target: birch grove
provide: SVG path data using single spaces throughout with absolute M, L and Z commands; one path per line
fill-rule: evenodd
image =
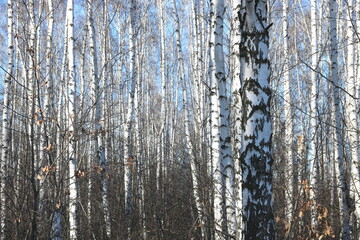
M 0 88 L 2 109 L 0 171 L 0 239 L 240 239 L 360 239 L 360 120 L 359 116 L 360 4 L 358 0 L 266 0 L 170 0 L 127 0 L 123 1 L 101 0 L 0 0 L 0 37 L 2 45 L 0 49 Z

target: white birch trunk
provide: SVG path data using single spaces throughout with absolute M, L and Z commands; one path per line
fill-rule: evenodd
M 283 36 L 284 62 L 284 105 L 285 127 L 285 151 L 287 155 L 286 177 L 287 181 L 286 196 L 286 219 L 290 226 L 289 230 L 289 234 L 292 234 L 291 228 L 293 219 L 294 201 L 293 203 L 294 193 L 294 187 L 295 185 L 293 169 L 294 169 L 293 142 L 293 117 L 291 105 L 292 104 L 290 77 L 289 59 L 290 60 L 288 45 L 288 10 L 289 12 L 288 0 L 283 0 Z M 288 235 L 292 238 L 293 236 Z
M 103 214 L 104 219 L 105 223 L 105 233 L 107 238 L 111 239 L 111 230 L 110 209 L 110 205 L 108 193 L 108 185 L 109 181 L 108 172 L 108 155 L 106 155 L 105 138 L 108 134 L 109 131 L 106 131 L 104 128 L 106 120 L 105 119 L 105 111 L 107 106 L 105 97 L 109 96 L 108 95 L 108 87 L 109 67 L 109 61 L 107 52 L 110 47 L 108 44 L 109 42 L 108 40 L 109 36 L 107 27 L 109 23 L 108 18 L 108 1 L 106 0 L 103 2 L 104 14 L 104 34 L 102 52 L 103 70 L 102 74 L 103 80 L 102 79 L 104 91 L 102 98 L 99 92 L 96 94 L 98 98 L 96 102 L 96 118 L 95 125 L 98 124 L 99 126 L 98 136 L 97 134 L 99 145 L 98 151 L 99 159 L 99 163 L 101 171 L 101 194 Z M 105 99 L 103 101 L 101 108 L 101 99 Z M 104 109 L 104 111 L 101 110 Z
M 90 145 L 90 153 L 88 157 L 88 172 L 91 173 L 93 169 L 94 165 L 99 163 L 99 135 L 101 135 L 100 130 L 99 117 L 100 119 L 100 107 L 99 84 L 97 54 L 97 42 L 95 32 L 95 27 L 93 21 L 93 15 L 92 11 L 93 5 L 93 1 L 87 1 L 87 26 L 89 33 L 89 37 L 90 59 L 89 63 L 90 73 L 90 97 L 91 103 L 90 122 L 91 126 Z M 88 179 L 88 192 L 87 215 L 88 226 L 90 237 L 92 230 L 91 231 L 92 216 L 93 215 L 92 208 L 92 174 L 89 174 Z
M 166 114 L 165 110 L 166 106 L 166 90 L 165 67 L 165 43 L 164 22 L 164 18 L 163 14 L 164 2 L 161 0 L 158 1 L 159 14 L 160 32 L 160 51 L 161 49 L 160 58 L 160 65 L 161 87 L 161 98 L 160 121 L 160 125 L 161 123 L 160 130 L 158 136 L 159 137 L 158 144 L 158 151 L 156 163 L 157 165 L 156 171 L 157 170 L 156 176 L 157 182 L 157 189 L 159 197 L 163 198 L 162 194 L 163 194 L 161 183 L 161 178 L 164 178 L 164 175 L 162 174 L 164 167 L 165 169 L 164 162 L 164 146 L 166 127 Z
M 214 223 L 215 239 L 221 239 L 225 231 L 225 214 L 224 212 L 225 208 L 223 200 L 224 185 L 222 176 L 223 168 L 221 164 L 220 147 L 220 121 L 219 116 L 220 112 L 219 91 L 219 81 L 217 81 L 217 75 L 216 63 L 218 60 L 216 54 L 220 53 L 216 51 L 216 44 L 218 31 L 220 30 L 220 26 L 217 22 L 216 9 L 216 1 L 211 1 L 210 4 L 210 58 L 209 68 L 210 76 L 210 126 L 211 148 L 211 176 L 213 184 L 213 201 Z
M 0 170 L 1 170 L 0 201 L 1 206 L 0 213 L 1 224 L 0 235 L 0 239 L 5 239 L 5 206 L 6 200 L 5 193 L 5 189 L 7 177 L 7 166 L 9 162 L 10 131 L 10 106 L 11 84 L 14 66 L 14 38 L 13 25 L 14 27 L 13 18 L 13 5 L 12 0 L 8 0 L 7 3 L 8 14 L 7 18 L 8 48 L 8 52 L 7 56 L 8 60 L 8 64 L 7 71 L 5 75 L 4 84 L 3 106 L 2 113 L 2 138 Z
M 236 234 L 236 239 L 242 239 L 242 223 L 241 219 L 242 213 L 242 188 L 241 183 L 242 179 L 240 159 L 241 142 L 242 142 L 241 138 L 242 134 L 241 125 L 241 99 L 240 93 L 242 86 L 240 79 L 240 43 L 241 39 L 239 26 L 240 26 L 239 16 L 239 12 L 241 7 L 241 0 L 232 0 L 232 17 L 231 40 L 231 63 L 230 67 L 232 76 L 231 85 L 231 89 L 232 93 L 231 97 L 231 115 L 230 115 L 232 126 L 231 126 L 233 133 L 233 153 L 235 176 L 235 194 L 236 216 L 237 221 Z
M 75 67 L 74 42 L 74 4 L 73 0 L 68 0 L 67 5 L 67 13 L 68 49 L 68 64 L 69 68 L 68 89 L 68 109 L 69 113 L 68 117 L 69 125 L 68 131 L 69 145 L 68 168 L 69 180 L 69 221 L 70 239 L 77 239 L 77 197 L 78 193 L 75 173 L 77 168 L 76 151 L 76 108 L 76 90 Z
M 52 44 L 53 26 L 54 20 L 53 13 L 52 0 L 48 0 L 48 12 L 49 10 L 48 19 L 48 25 L 46 43 L 46 72 L 45 85 L 46 87 L 44 97 L 44 102 L 40 112 L 42 124 L 40 124 L 41 137 L 40 152 L 40 166 L 45 168 L 44 170 L 40 169 L 41 172 L 38 174 L 43 177 L 40 180 L 39 192 L 39 196 L 40 208 L 41 214 L 43 214 L 46 206 L 45 197 L 48 188 L 45 186 L 48 175 L 48 173 L 46 170 L 46 167 L 51 167 L 48 158 L 49 153 L 50 155 L 51 147 L 49 144 L 49 135 L 48 133 L 51 127 L 51 115 L 52 105 L 51 98 L 53 93 L 52 90 L 53 83 L 52 68 Z
M 130 66 L 129 72 L 130 78 L 130 82 L 131 86 L 130 91 L 128 95 L 128 104 L 127 113 L 125 121 L 126 126 L 124 130 L 124 137 L 125 141 L 124 148 L 124 158 L 125 174 L 124 178 L 125 188 L 125 210 L 126 232 L 127 236 L 130 232 L 130 227 L 131 225 L 130 220 L 132 209 L 132 172 L 134 160 L 134 156 L 131 154 L 132 150 L 131 145 L 131 139 L 132 117 L 134 114 L 134 99 L 136 87 L 136 37 L 135 28 L 136 0 L 131 0 L 130 13 L 129 36 L 129 44 Z
M 242 0 L 242 8 L 240 12 L 241 46 L 240 44 L 241 60 L 241 78 L 244 85 L 241 95 L 243 104 L 242 124 L 243 136 L 243 145 L 241 153 L 241 161 L 243 173 L 243 211 L 244 229 L 243 233 L 245 239 L 260 239 L 267 240 L 274 239 L 274 221 L 272 207 L 272 171 L 271 148 L 271 136 L 272 134 L 270 112 L 270 87 L 269 83 L 270 77 L 269 61 L 268 57 L 269 35 L 268 31 L 271 25 L 267 25 L 267 6 L 266 1 L 256 0 Z
M 348 46 L 347 71 L 347 76 L 346 89 L 349 94 L 346 94 L 346 108 L 347 116 L 346 121 L 348 128 L 348 136 L 350 145 L 351 169 L 350 185 L 351 191 L 351 196 L 354 201 L 355 207 L 355 213 L 357 220 L 360 220 L 360 173 L 359 169 L 360 153 L 358 139 L 356 131 L 357 127 L 357 120 L 358 116 L 356 110 L 356 100 L 352 97 L 356 97 L 355 72 L 355 46 L 356 38 L 354 35 L 354 27 L 356 27 L 356 23 L 355 12 L 356 1 L 352 0 L 351 5 L 348 5 L 347 20 L 348 24 L 347 35 Z M 352 96 L 348 95 L 351 94 Z
M 316 198 L 318 187 L 318 162 L 316 150 L 317 143 L 316 141 L 317 137 L 316 133 L 317 115 L 316 113 L 317 109 L 317 73 L 314 71 L 317 70 L 318 53 L 317 42 L 317 26 L 316 19 L 317 15 L 316 0 L 311 0 L 311 69 L 311 75 L 310 114 L 310 126 L 311 130 L 310 141 L 310 173 L 310 186 L 312 190 L 310 192 L 310 201 L 314 201 L 311 207 L 311 223 L 312 231 L 315 232 L 317 227 L 317 222 L 315 206 L 316 206 Z
M 194 196 L 196 208 L 198 216 L 198 224 L 201 228 L 201 234 L 203 238 L 205 234 L 204 223 L 204 218 L 203 213 L 204 211 L 202 203 L 201 205 L 200 192 L 200 188 L 198 178 L 197 168 L 195 162 L 193 147 L 191 140 L 190 133 L 190 120 L 189 107 L 186 84 L 184 68 L 183 56 L 181 40 L 180 22 L 175 0 L 173 0 L 173 4 L 175 17 L 175 25 L 176 45 L 177 49 L 178 69 L 178 74 L 180 82 L 182 86 L 183 98 L 183 106 L 185 115 L 185 119 L 184 123 L 185 127 L 186 147 L 187 152 L 189 157 L 191 174 L 194 191 Z
M 336 153 L 335 157 L 338 163 L 339 174 L 339 178 L 341 194 L 341 200 L 340 204 L 341 208 L 342 224 L 342 231 L 341 236 L 343 240 L 350 239 L 350 230 L 348 198 L 348 191 L 347 186 L 346 173 L 343 150 L 344 143 L 343 140 L 343 127 L 342 123 L 340 102 L 341 100 L 338 86 L 340 86 L 339 76 L 338 71 L 338 59 L 337 26 L 337 18 L 338 8 L 336 0 L 330 0 L 329 4 L 330 12 L 330 50 L 331 72 L 332 80 L 335 86 L 333 88 L 334 99 L 335 113 L 335 124 L 336 128 L 335 131 Z
M 224 53 L 223 48 L 223 34 L 225 9 L 223 0 L 215 0 L 215 15 L 216 19 L 214 31 L 215 35 L 215 39 L 213 51 L 215 51 L 214 55 L 215 59 L 215 77 L 218 84 L 218 88 L 220 107 L 219 117 L 220 127 L 219 125 L 220 135 L 220 149 L 219 147 L 220 155 L 219 164 L 216 164 L 218 169 L 214 171 L 220 171 L 221 175 L 221 183 L 220 181 L 222 192 L 222 203 L 221 203 L 224 213 L 223 220 L 223 231 L 228 235 L 235 238 L 236 232 L 236 226 L 235 188 L 234 175 L 235 175 L 232 152 L 231 140 L 229 124 L 229 109 L 228 92 L 226 82 Z
M 30 41 L 28 53 L 29 69 L 27 83 L 28 95 L 28 115 L 30 119 L 28 122 L 27 130 L 28 132 L 30 148 L 31 170 L 31 183 L 32 191 L 34 195 L 34 199 L 31 228 L 31 238 L 37 238 L 37 219 L 39 203 L 39 199 L 38 188 L 39 190 L 37 175 L 37 169 L 36 171 L 38 161 L 37 156 L 36 146 L 35 139 L 35 122 L 36 86 L 37 81 L 36 76 L 37 59 L 36 58 L 36 28 L 35 7 L 34 0 L 29 0 L 30 32 Z

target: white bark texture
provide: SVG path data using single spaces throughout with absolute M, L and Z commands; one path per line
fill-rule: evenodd
M 347 31 L 348 50 L 347 67 L 348 65 L 347 74 L 346 89 L 348 93 L 346 96 L 346 109 L 347 115 L 346 122 L 348 129 L 348 136 L 350 145 L 351 169 L 351 176 L 350 180 L 351 196 L 354 201 L 355 207 L 355 214 L 358 220 L 360 220 L 360 172 L 359 168 L 360 154 L 360 147 L 358 141 L 357 126 L 357 121 L 358 115 L 356 109 L 357 106 L 355 96 L 356 98 L 356 86 L 355 82 L 356 80 L 355 73 L 356 68 L 355 63 L 356 58 L 355 51 L 356 38 L 354 28 L 356 25 L 355 11 L 356 1 L 352 0 L 350 5 L 350 1 L 348 1 L 349 4 L 347 14 L 346 13 L 348 26 Z
M 242 140 L 241 119 L 241 104 L 242 106 L 240 93 L 242 86 L 240 79 L 240 44 L 241 38 L 239 26 L 240 26 L 239 16 L 239 12 L 241 8 L 241 0 L 232 0 L 232 19 L 231 42 L 231 53 L 232 55 L 230 68 L 232 72 L 231 73 L 232 80 L 231 83 L 232 98 L 231 101 L 231 111 L 230 115 L 231 121 L 231 128 L 233 132 L 232 137 L 233 135 L 233 158 L 235 174 L 235 194 L 236 216 L 237 221 L 236 234 L 236 239 L 242 239 L 242 221 L 240 220 L 242 215 L 242 187 L 241 183 L 242 179 L 240 159 L 241 144 Z
M 1 218 L 0 229 L 0 238 L 5 240 L 5 202 L 6 204 L 5 190 L 7 178 L 7 166 L 9 162 L 10 129 L 10 112 L 11 110 L 10 105 L 11 85 L 11 81 L 13 76 L 14 62 L 14 53 L 13 18 L 13 5 L 12 0 L 8 0 L 7 5 L 8 20 L 7 24 L 8 38 L 8 55 L 7 53 L 8 60 L 7 73 L 6 71 L 4 82 L 4 93 L 3 98 L 2 117 L 2 139 L 1 154 L 0 171 L 1 175 L 0 196 L 0 201 L 1 206 L 0 213 Z
M 108 25 L 109 27 L 108 12 L 108 1 L 104 0 L 103 4 L 104 14 L 104 34 L 102 52 L 102 60 L 103 64 L 102 79 L 103 87 L 104 91 L 97 94 L 98 98 L 96 102 L 96 108 L 100 108 L 96 112 L 97 117 L 94 119 L 98 120 L 99 129 L 97 137 L 98 137 L 99 147 L 98 152 L 100 171 L 101 169 L 101 178 L 100 182 L 101 186 L 101 192 L 100 190 L 102 205 L 102 212 L 105 223 L 105 234 L 107 238 L 111 239 L 111 229 L 110 208 L 110 204 L 108 190 L 109 186 L 108 161 L 109 155 L 106 153 L 108 149 L 105 145 L 105 140 L 108 136 L 109 132 L 105 130 L 106 122 L 105 118 L 105 114 L 107 107 L 106 96 L 111 95 L 111 91 L 108 91 L 108 87 L 109 69 L 108 48 L 110 48 L 109 42 Z M 100 89 L 100 83 L 99 86 Z
M 316 141 L 317 137 L 316 135 L 317 113 L 316 115 L 317 107 L 317 72 L 318 51 L 317 44 L 317 25 L 316 21 L 317 15 L 316 0 L 311 0 L 311 69 L 311 78 L 310 113 L 310 126 L 311 130 L 310 139 L 310 187 L 313 189 L 310 192 L 310 201 L 314 201 L 311 207 L 311 215 L 312 231 L 316 231 L 317 223 L 316 212 L 315 208 L 316 202 L 316 198 L 318 187 L 318 175 L 319 171 L 318 160 L 316 150 L 317 143 Z
M 211 174 L 213 185 L 213 201 L 214 223 L 215 239 L 219 239 L 223 237 L 226 222 L 225 221 L 225 208 L 223 200 L 224 186 L 222 183 L 223 178 L 222 177 L 223 168 L 221 164 L 220 149 L 220 118 L 219 85 L 216 74 L 216 62 L 220 62 L 216 55 L 220 53 L 216 51 L 216 41 L 220 41 L 217 37 L 219 34 L 220 27 L 217 21 L 216 10 L 216 5 L 217 1 L 210 1 L 210 61 L 209 65 L 210 79 L 210 127 L 211 149 Z
M 69 142 L 69 173 L 69 219 L 70 239 L 77 239 L 77 197 L 78 193 L 75 173 L 77 169 L 76 150 L 76 91 L 75 68 L 74 41 L 74 5 L 73 0 L 68 0 L 67 5 L 67 13 L 68 49 L 68 64 L 69 68 L 68 89 L 68 109 L 69 113 L 68 118 L 69 124 L 68 133 L 67 131 Z
M 236 234 L 235 194 L 234 169 L 231 140 L 229 122 L 229 107 L 228 92 L 226 80 L 224 55 L 223 46 L 223 34 L 225 9 L 223 0 L 215 0 L 215 14 L 216 18 L 215 29 L 215 45 L 213 49 L 215 58 L 215 77 L 218 84 L 218 88 L 220 107 L 219 117 L 220 125 L 220 149 L 219 147 L 220 155 L 220 164 L 216 166 L 221 168 L 216 170 L 221 172 L 221 188 L 223 192 L 221 193 L 222 197 L 222 206 L 225 216 L 223 217 L 224 225 L 223 231 L 234 238 Z
M 294 184 L 295 184 L 293 168 L 294 168 L 293 142 L 293 135 L 294 137 L 293 129 L 293 125 L 292 102 L 291 91 L 290 76 L 289 61 L 290 59 L 288 45 L 288 10 L 289 12 L 288 0 L 283 0 L 283 35 L 284 61 L 284 105 L 285 127 L 285 139 L 284 143 L 286 150 L 287 157 L 286 158 L 287 162 L 286 175 L 287 182 L 286 195 L 286 214 L 287 220 L 290 224 L 290 227 L 293 219 L 293 214 L 294 204 L 293 200 L 294 196 Z
M 340 188 L 341 192 L 340 201 L 342 221 L 342 231 L 341 235 L 344 240 L 350 239 L 350 225 L 349 218 L 348 193 L 345 164 L 343 150 L 344 143 L 343 138 L 343 128 L 341 112 L 342 110 L 340 104 L 341 99 L 340 98 L 339 88 L 340 84 L 338 69 L 338 59 L 337 22 L 337 18 L 338 8 L 336 0 L 329 0 L 330 16 L 330 52 L 331 70 L 331 74 L 332 80 L 335 86 L 333 88 L 334 99 L 335 113 L 335 124 L 336 128 L 335 130 L 336 152 L 335 150 L 336 156 L 335 157 L 338 164 Z
M 241 42 L 240 46 L 241 60 L 241 79 L 244 85 L 241 94 L 243 106 L 242 122 L 243 140 L 243 145 L 241 153 L 241 162 L 243 174 L 243 212 L 244 230 L 243 234 L 245 239 L 260 239 L 267 240 L 274 239 L 274 225 L 272 195 L 272 170 L 271 147 L 271 138 L 272 132 L 270 114 L 270 87 L 269 83 L 270 77 L 269 61 L 268 57 L 269 35 L 268 31 L 271 26 L 267 24 L 267 6 L 266 1 L 256 0 L 243 0 L 240 15 Z
M 90 119 L 91 123 L 90 146 L 90 152 L 87 165 L 89 173 L 91 173 L 95 164 L 99 162 L 99 146 L 98 137 L 100 134 L 99 114 L 100 114 L 99 108 L 100 106 L 99 85 L 98 70 L 97 41 L 95 33 L 95 28 L 93 20 L 93 1 L 87 1 L 87 27 L 89 34 L 90 62 L 89 60 L 90 78 L 90 97 L 91 105 Z M 92 192 L 92 174 L 90 174 L 88 178 L 88 201 L 87 206 L 88 224 L 89 232 L 91 232 L 92 215 L 92 203 L 93 199 Z
M 130 13 L 129 36 L 129 46 L 130 66 L 129 70 L 131 87 L 128 96 L 128 104 L 124 134 L 125 143 L 124 144 L 124 155 L 125 177 L 124 181 L 125 185 L 125 207 L 126 227 L 127 235 L 130 231 L 130 227 L 131 225 L 130 220 L 132 209 L 132 180 L 133 182 L 132 170 L 134 166 L 134 162 L 135 158 L 132 154 L 131 141 L 132 118 L 134 114 L 135 110 L 134 101 L 136 86 L 136 37 L 135 28 L 136 0 L 131 0 Z
M 203 238 L 205 235 L 204 222 L 204 218 L 203 213 L 204 211 L 202 203 L 201 205 L 200 192 L 200 188 L 198 178 L 197 167 L 195 163 L 195 159 L 194 155 L 193 146 L 191 141 L 190 130 L 190 121 L 189 106 L 187 92 L 187 85 L 185 81 L 185 77 L 183 57 L 182 47 L 181 43 L 181 39 L 180 22 L 175 0 L 173 0 L 173 4 L 175 17 L 175 22 L 176 44 L 177 49 L 178 69 L 178 74 L 180 82 L 182 86 L 183 98 L 183 105 L 185 116 L 184 127 L 185 125 L 186 147 L 187 153 L 189 157 L 190 167 L 191 174 L 194 191 L 193 192 L 195 201 L 196 209 L 198 216 L 199 226 L 201 226 L 201 233 Z

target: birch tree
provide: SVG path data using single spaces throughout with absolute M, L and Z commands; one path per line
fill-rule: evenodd
M 318 53 L 317 42 L 317 25 L 316 21 L 317 13 L 317 9 L 316 0 L 311 0 L 311 37 L 311 85 L 310 116 L 310 126 L 311 130 L 310 139 L 310 185 L 312 189 L 310 192 L 310 201 L 314 201 L 311 208 L 312 231 L 315 232 L 317 224 L 315 208 L 316 202 L 317 201 L 316 197 L 318 186 L 318 162 L 316 150 L 316 131 L 317 117 L 316 113 L 317 107 L 317 70 L 317 63 L 318 59 L 317 57 Z
M 348 127 L 348 134 L 350 146 L 351 164 L 351 175 L 350 182 L 351 192 L 351 196 L 354 200 L 355 206 L 355 210 L 356 218 L 360 220 L 360 197 L 359 193 L 360 189 L 360 174 L 359 169 L 360 153 L 358 141 L 356 131 L 358 125 L 357 120 L 358 118 L 356 112 L 356 100 L 353 98 L 357 96 L 356 89 L 355 81 L 356 65 L 355 45 L 356 39 L 356 30 L 353 28 L 356 27 L 355 8 L 357 1 L 351 0 L 353 1 L 347 1 L 347 22 L 348 26 L 347 30 L 348 52 L 347 64 L 348 68 L 347 73 L 346 89 L 348 93 L 346 96 L 346 109 L 347 113 L 346 124 Z
M 87 26 L 89 34 L 90 61 L 89 65 L 90 67 L 90 89 L 91 107 L 92 107 L 90 116 L 91 124 L 91 131 L 90 150 L 91 152 L 88 158 L 88 171 L 91 172 L 93 167 L 98 165 L 93 165 L 99 163 L 100 163 L 100 157 L 102 157 L 99 146 L 99 139 L 101 134 L 100 117 L 100 103 L 99 82 L 97 47 L 97 41 L 95 33 L 95 28 L 93 20 L 93 14 L 92 10 L 94 2 L 89 0 L 87 3 Z M 88 179 L 88 202 L 87 211 L 88 217 L 89 227 L 91 230 L 92 217 L 93 215 L 91 210 L 92 208 L 92 176 L 90 175 Z
M 7 13 L 8 15 L 7 20 L 8 42 L 8 63 L 7 70 L 4 81 L 4 90 L 2 116 L 2 134 L 1 163 L 1 174 L 0 199 L 1 203 L 0 215 L 1 221 L 0 238 L 5 240 L 5 208 L 6 198 L 5 193 L 7 177 L 7 166 L 10 162 L 9 155 L 10 133 L 10 113 L 11 109 L 10 106 L 11 84 L 13 76 L 15 51 L 14 47 L 14 34 L 13 27 L 14 29 L 13 16 L 13 4 L 12 0 L 8 0 L 7 5 Z
M 69 141 L 68 171 L 69 177 L 69 219 L 70 239 L 77 239 L 77 209 L 78 205 L 77 200 L 78 193 L 76 177 L 75 174 L 77 169 L 76 150 L 76 116 L 76 90 L 75 67 L 74 42 L 74 4 L 73 0 L 68 0 L 67 5 L 67 28 L 68 36 L 67 40 L 68 48 L 68 64 L 69 68 L 68 89 L 68 109 L 69 113 L 68 116 L 70 125 L 67 132 Z
M 130 231 L 130 220 L 132 209 L 132 173 L 132 169 L 134 165 L 134 156 L 130 154 L 132 150 L 131 145 L 131 140 L 132 118 L 135 110 L 134 107 L 134 99 L 136 87 L 136 37 L 135 20 L 136 0 L 131 0 L 130 13 L 129 36 L 129 42 L 130 70 L 129 68 L 130 81 L 131 87 L 128 96 L 128 106 L 126 118 L 126 125 L 124 135 L 125 142 L 124 147 L 124 155 L 125 177 L 125 207 L 126 221 L 126 225 L 127 235 Z
M 341 198 L 342 224 L 342 239 L 350 239 L 350 225 L 349 218 L 348 193 L 346 176 L 346 172 L 344 160 L 343 147 L 344 144 L 343 139 L 343 129 L 341 116 L 341 112 L 339 88 L 340 84 L 338 70 L 338 63 L 337 26 L 337 8 L 338 8 L 336 0 L 330 0 L 329 4 L 330 12 L 330 52 L 331 70 L 331 74 L 332 80 L 335 86 L 333 88 L 334 99 L 335 113 L 335 122 L 336 126 L 335 133 L 336 149 L 335 153 L 336 153 L 335 157 L 338 163 L 340 188 L 341 192 Z
M 283 38 L 284 60 L 284 104 L 285 126 L 285 140 L 287 156 L 287 166 L 286 170 L 287 174 L 288 186 L 286 190 L 286 197 L 287 203 L 286 210 L 287 220 L 290 224 L 290 227 L 292 221 L 294 208 L 293 204 L 293 200 L 295 191 L 293 190 L 295 186 L 293 168 L 294 170 L 293 141 L 293 124 L 292 109 L 291 107 L 292 103 L 291 92 L 290 77 L 289 58 L 290 60 L 288 45 L 288 37 L 289 39 L 288 30 L 288 10 L 289 12 L 288 0 L 283 0 Z
M 176 4 L 176 0 L 173 0 L 173 4 L 175 17 L 175 22 L 176 44 L 177 53 L 178 69 L 178 74 L 180 82 L 182 86 L 183 100 L 183 105 L 185 116 L 185 122 L 184 122 L 186 142 L 186 150 L 189 157 L 191 175 L 192 179 L 194 198 L 195 199 L 196 211 L 198 215 L 199 223 L 198 223 L 201 228 L 201 236 L 204 237 L 205 235 L 205 230 L 202 226 L 204 225 L 204 211 L 203 207 L 201 203 L 200 194 L 200 188 L 198 178 L 199 178 L 198 173 L 198 169 L 196 165 L 194 156 L 193 145 L 191 141 L 190 130 L 190 122 L 191 122 L 189 110 L 188 95 L 187 90 L 187 86 L 185 78 L 184 66 L 181 39 L 180 22 Z
M 101 188 L 101 206 L 103 210 L 102 212 L 105 223 L 105 234 L 107 238 L 111 238 L 111 228 L 110 209 L 110 205 L 108 191 L 109 178 L 108 169 L 108 161 L 109 155 L 107 150 L 109 150 L 106 144 L 105 138 L 108 137 L 108 131 L 105 130 L 105 125 L 107 121 L 105 119 L 105 111 L 107 104 L 106 98 L 109 92 L 110 96 L 112 91 L 108 91 L 108 84 L 109 72 L 110 72 L 108 55 L 109 41 L 108 27 L 110 24 L 108 18 L 108 1 L 106 0 L 103 3 L 103 7 L 104 17 L 103 24 L 104 32 L 103 30 L 104 39 L 103 37 L 102 58 L 103 65 L 102 78 L 103 86 L 104 90 L 102 94 L 99 93 L 95 94 L 98 98 L 96 102 L 96 108 L 101 108 L 96 110 L 95 122 L 99 127 L 98 134 L 97 134 L 99 145 L 98 152 L 99 164 L 101 172 L 101 178 L 100 182 Z M 141 144 L 137 144 L 138 147 Z M 95 129 L 97 128 L 95 125 Z M 108 128 L 111 126 L 107 126 Z
M 232 18 L 231 41 L 231 50 L 232 56 L 230 68 L 232 72 L 231 87 L 232 96 L 231 101 L 231 109 L 230 116 L 232 125 L 231 126 L 233 141 L 233 158 L 235 174 L 235 197 L 237 226 L 236 231 L 236 238 L 242 239 L 242 223 L 241 219 L 242 209 L 242 194 L 241 177 L 242 177 L 240 165 L 240 152 L 242 139 L 241 138 L 242 134 L 241 129 L 241 100 L 240 91 L 242 87 L 240 80 L 240 43 L 241 39 L 239 26 L 240 24 L 238 11 L 239 12 L 241 8 L 241 0 L 232 0 Z
M 271 136 L 272 132 L 270 118 L 270 96 L 269 79 L 270 75 L 268 54 L 269 36 L 269 28 L 272 26 L 267 24 L 267 2 L 258 0 L 247 1 L 243 0 L 240 12 L 240 21 L 241 43 L 240 42 L 241 75 L 240 79 L 243 84 L 241 95 L 243 106 L 242 122 L 243 140 L 243 145 L 241 153 L 241 163 L 243 175 L 243 203 L 244 239 L 274 239 L 274 221 L 272 207 L 272 171 L 271 146 Z
M 220 149 L 220 122 L 219 115 L 220 111 L 219 100 L 219 88 L 216 76 L 216 62 L 221 60 L 217 59 L 216 53 L 219 54 L 215 49 L 216 45 L 216 36 L 220 35 L 216 32 L 220 27 L 217 23 L 216 9 L 218 1 L 210 1 L 210 17 L 211 21 L 210 28 L 210 40 L 209 44 L 210 52 L 209 68 L 210 80 L 210 126 L 211 166 L 211 179 L 213 183 L 213 192 L 214 230 L 216 235 L 219 235 L 214 238 L 220 238 L 225 231 L 225 223 L 224 203 L 222 197 L 224 191 L 222 181 L 223 180 L 221 175 L 223 168 L 221 165 L 221 161 L 219 149 Z

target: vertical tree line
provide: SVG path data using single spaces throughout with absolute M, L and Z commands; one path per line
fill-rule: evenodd
M 0 181 L 0 239 L 355 239 L 359 238 L 360 196 L 359 83 L 359 2 L 355 0 L 307 0 L 193 0 L 189 1 L 141 0 L 66 0 L 2 0 L 0 4 L 0 36 L 3 46 L 0 51 L 1 102 L 2 106 Z

